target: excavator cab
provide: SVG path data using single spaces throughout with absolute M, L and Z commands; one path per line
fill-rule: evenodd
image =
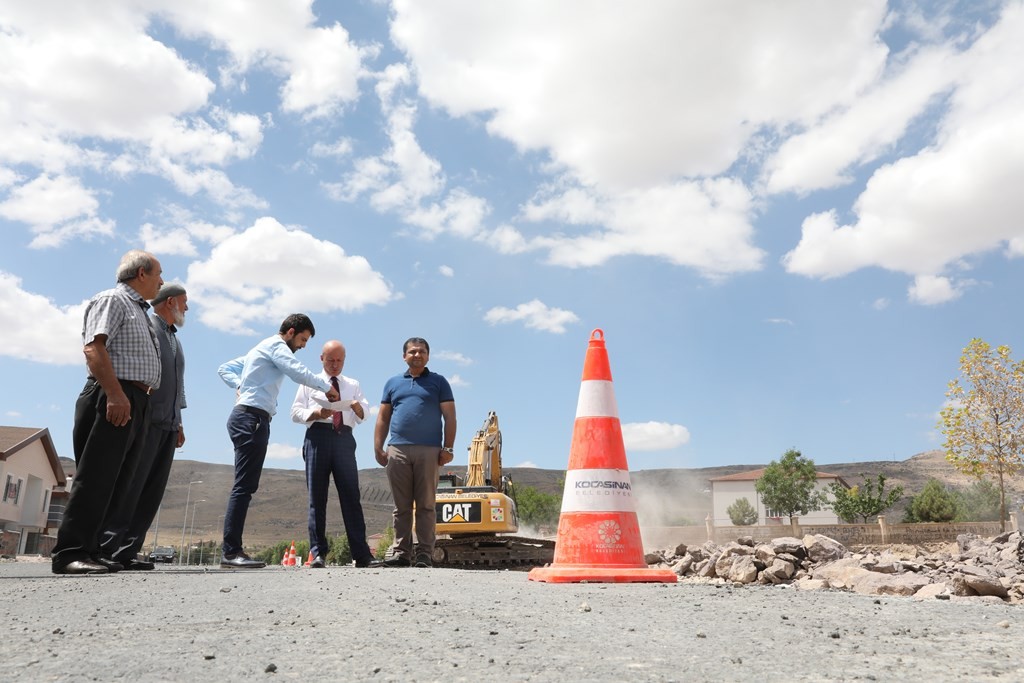
M 507 536 L 518 531 L 519 523 L 511 477 L 502 473 L 501 454 L 502 441 L 497 416 L 492 410 L 474 437 L 469 448 L 469 461 L 465 479 L 452 472 L 440 474 L 435 502 L 437 540 L 433 558 L 435 565 L 477 565 L 504 566 L 520 564 L 537 565 L 553 560 L 553 542 Z

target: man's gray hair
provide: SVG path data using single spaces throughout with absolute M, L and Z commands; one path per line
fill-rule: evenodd
M 133 250 L 128 252 L 122 257 L 116 273 L 117 282 L 127 282 L 136 278 L 140 267 L 148 274 L 152 272 L 154 264 L 154 257 L 150 253 L 140 250 Z

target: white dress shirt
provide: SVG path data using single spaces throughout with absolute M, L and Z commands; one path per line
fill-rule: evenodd
M 343 423 L 351 428 L 362 422 L 369 413 L 369 404 L 361 389 L 359 382 L 343 375 L 338 375 L 340 402 L 347 406 L 341 411 Z M 293 421 L 299 423 L 310 424 L 315 421 L 332 424 L 332 418 L 313 420 L 313 414 L 324 406 L 318 401 L 327 402 L 325 392 L 300 384 L 291 408 L 291 416 Z M 355 412 L 349 407 L 353 401 L 357 402 L 363 407 L 363 418 L 358 417 Z M 329 386 L 331 377 L 326 372 L 322 372 L 318 374 Z

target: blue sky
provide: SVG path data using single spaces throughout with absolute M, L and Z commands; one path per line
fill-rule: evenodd
M 423 335 L 432 346 L 430 367 L 452 380 L 459 419 L 456 465 L 490 409 L 500 415 L 507 466 L 566 467 L 583 360 L 592 329 L 604 329 L 631 469 L 766 463 L 793 446 L 820 464 L 905 458 L 941 445 L 935 423 L 961 350 L 972 337 L 1019 347 L 1024 223 L 1024 5 L 1020 2 L 559 3 L 537 2 L 208 2 L 98 0 L 88 3 L 6 3 L 0 15 L 0 379 L 0 423 L 49 428 L 60 454 L 71 458 L 72 407 L 85 375 L 80 338 L 82 309 L 92 294 L 112 286 L 118 257 L 130 248 L 148 248 L 162 260 L 165 280 L 187 284 L 191 311 L 180 336 L 188 358 L 185 458 L 227 464 L 233 456 L 224 425 L 234 397 L 215 369 L 273 332 L 287 313 L 309 313 L 318 333 L 298 358 L 316 370 L 321 343 L 338 337 L 349 349 L 346 368 L 376 405 L 385 379 L 403 370 L 402 340 Z M 302 427 L 287 421 L 295 386 L 284 382 L 267 466 L 301 469 Z M 356 431 L 360 467 L 373 467 L 371 424 Z

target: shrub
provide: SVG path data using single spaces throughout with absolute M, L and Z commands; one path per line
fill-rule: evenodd
M 956 518 L 959 506 L 958 496 L 953 492 L 949 490 L 939 481 L 935 479 L 930 479 L 919 494 L 913 497 L 907 509 L 905 521 L 910 522 L 948 522 Z
M 738 499 L 728 506 L 726 511 L 732 523 L 737 526 L 749 526 L 755 524 L 758 520 L 758 513 L 745 496 Z

